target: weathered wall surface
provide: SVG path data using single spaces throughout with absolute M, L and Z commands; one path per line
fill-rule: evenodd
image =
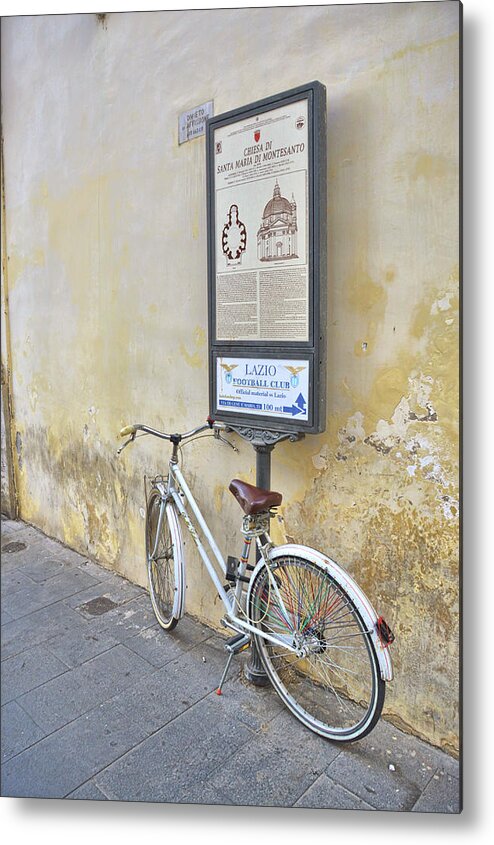
M 7 444 L 8 432 L 7 426 L 8 420 L 8 416 L 4 411 L 4 405 L 7 405 L 6 400 L 7 392 L 4 386 L 3 367 L 2 368 L 2 380 L 0 402 L 0 437 L 1 449 L 0 472 L 0 494 L 1 512 L 12 517 L 11 486 L 11 481 L 8 460 L 11 453 L 8 448 Z
M 183 430 L 199 423 L 207 412 L 207 342 L 205 154 L 203 137 L 178 147 L 178 113 L 213 98 L 216 114 L 317 78 L 326 85 L 328 96 L 328 342 L 328 416 L 325 434 L 275 448 L 272 486 L 285 491 L 285 504 L 274 532 L 323 548 L 353 573 L 395 630 L 395 681 L 390 685 L 384 710 L 401 725 L 450 750 L 458 748 L 458 191 L 459 5 L 452 2 L 150 13 L 19 18 L 3 21 L 2 66 L 7 255 L 16 477 L 21 517 L 136 581 L 145 584 L 142 474 L 165 470 L 165 450 L 145 439 L 116 459 L 116 432 L 128 421 L 145 421 L 159 428 Z M 234 538 L 240 512 L 225 486 L 234 475 L 255 479 L 252 447 L 240 443 L 240 454 L 203 439 L 184 450 L 184 465 L 224 553 L 236 553 Z M 217 624 L 221 607 L 189 542 L 188 610 Z

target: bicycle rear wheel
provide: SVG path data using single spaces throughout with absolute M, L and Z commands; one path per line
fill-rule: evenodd
M 181 557 L 181 536 L 176 513 L 172 504 L 168 503 L 164 505 L 160 526 L 160 515 L 162 500 L 159 490 L 153 489 L 148 499 L 146 513 L 146 550 L 147 568 L 151 602 L 158 622 L 166 630 L 171 631 L 176 625 L 182 613 L 183 597 L 183 561 Z
M 379 719 L 384 701 L 385 689 L 371 637 L 352 598 L 335 577 L 317 564 L 302 558 L 286 555 L 270 562 L 270 576 L 265 565 L 260 570 L 249 593 L 249 612 L 251 620 L 261 630 L 278 636 L 286 642 L 281 646 L 255 635 L 261 660 L 268 676 L 283 701 L 299 720 L 314 732 L 328 739 L 350 742 L 363 737 L 371 731 Z M 297 647 L 297 654 L 288 649 L 288 644 Z

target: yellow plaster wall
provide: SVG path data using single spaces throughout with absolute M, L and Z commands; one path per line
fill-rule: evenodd
M 24 17 L 3 20 L 2 73 L 7 262 L 17 490 L 21 517 L 144 585 L 142 475 L 164 470 L 166 450 L 146 440 L 116 458 L 116 432 L 128 421 L 143 421 L 166 430 L 191 428 L 207 414 L 207 334 L 205 160 L 204 137 L 178 146 L 178 114 L 212 98 L 216 114 L 317 78 L 328 88 L 328 419 L 325 433 L 296 444 L 279 444 L 273 455 L 273 487 L 284 490 L 285 502 L 273 533 L 322 548 L 350 570 L 397 633 L 393 653 L 396 676 L 387 693 L 385 713 L 398 724 L 453 752 L 458 749 L 458 324 L 459 269 L 458 196 L 459 4 L 450 2 L 122 14 Z M 225 486 L 234 475 L 255 480 L 252 447 L 239 442 L 240 454 L 205 439 L 184 449 L 184 466 L 224 553 L 235 553 L 239 510 Z M 189 541 L 188 610 L 216 625 L 222 610 Z

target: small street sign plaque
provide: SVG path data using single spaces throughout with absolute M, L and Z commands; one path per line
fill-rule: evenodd
M 178 139 L 179 145 L 205 134 L 206 118 L 213 116 L 213 101 L 209 101 L 203 104 L 183 113 L 179 117 Z

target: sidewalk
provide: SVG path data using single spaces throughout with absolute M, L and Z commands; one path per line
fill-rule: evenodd
M 351 745 L 332 744 L 309 732 L 288 712 L 271 688 L 255 688 L 244 679 L 241 657 L 235 658 L 221 697 L 214 694 L 227 658 L 221 635 L 186 616 L 169 635 L 156 624 L 147 592 L 47 537 L 31 526 L 2 519 L 1 795 L 109 800 L 454 813 L 460 812 L 459 764 L 453 758 L 382 721 L 366 739 Z

